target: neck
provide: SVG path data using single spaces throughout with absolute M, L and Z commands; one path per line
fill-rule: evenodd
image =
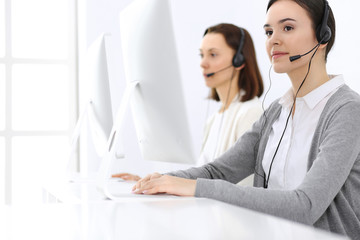
M 228 85 L 230 84 L 230 82 L 228 82 L 222 86 L 217 88 L 216 89 L 218 95 L 222 104 L 221 108 L 219 112 L 222 112 L 228 108 L 233 100 L 239 92 L 239 87 L 238 89 L 237 82 L 238 76 L 231 81 L 231 82 L 231 86 Z M 230 87 L 230 91 L 229 90 L 229 86 Z
M 320 62 L 314 57 L 310 70 L 306 78 L 304 83 L 298 93 L 297 97 L 302 97 L 306 95 L 310 92 L 323 84 L 329 80 L 328 74 L 327 74 L 326 70 L 326 66 L 324 61 Z M 288 72 L 289 79 L 290 78 L 292 83 L 292 87 L 294 94 L 295 95 L 304 79 L 308 70 L 308 64 L 306 64 L 301 68 L 299 68 L 289 73 Z

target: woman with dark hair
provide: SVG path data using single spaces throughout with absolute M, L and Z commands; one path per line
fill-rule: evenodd
M 211 89 L 209 99 L 222 102 L 220 109 L 209 118 L 205 126 L 204 137 L 199 163 L 201 165 L 211 162 L 215 158 L 219 156 L 232 146 L 238 139 L 243 134 L 250 129 L 253 123 L 258 120 L 263 111 L 261 105 L 259 98 L 263 91 L 263 87 L 262 78 L 257 64 L 255 51 L 252 39 L 247 31 L 232 24 L 219 24 L 206 29 L 200 48 L 201 65 L 206 84 Z
M 166 193 L 184 196 L 191 196 L 211 198 L 314 226 L 323 229 L 348 236 L 353 239 L 360 239 L 360 96 L 346 85 L 342 75 L 329 75 L 326 69 L 326 59 L 335 39 L 335 20 L 331 9 L 325 0 L 269 0 L 264 28 L 266 36 L 266 49 L 275 72 L 288 74 L 292 86 L 286 94 L 273 102 L 251 129 L 243 135 L 235 145 L 214 161 L 201 167 L 161 175 L 157 173 L 151 174 L 140 180 L 134 187 L 133 192 L 147 194 Z M 254 187 L 245 187 L 234 184 L 254 172 Z
M 202 165 L 210 162 L 231 147 L 241 135 L 251 128 L 252 124 L 260 117 L 263 112 L 259 98 L 263 91 L 263 87 L 262 78 L 257 64 L 254 46 L 250 35 L 247 31 L 232 24 L 223 23 L 207 28 L 203 37 L 200 48 L 201 66 L 206 84 L 210 89 L 209 99 L 221 102 L 221 108 L 207 120 L 204 131 L 204 137 L 200 157 L 198 161 L 198 165 Z M 126 180 L 140 180 L 139 176 L 127 173 L 113 174 L 113 177 L 121 177 Z M 252 178 L 250 177 L 242 184 L 252 185 Z

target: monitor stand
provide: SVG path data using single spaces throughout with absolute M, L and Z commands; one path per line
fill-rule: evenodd
M 108 188 L 108 184 L 110 179 L 112 163 L 114 158 L 120 159 L 125 157 L 125 153 L 118 153 L 114 146 L 116 142 L 118 142 L 123 125 L 127 108 L 128 107 L 131 96 L 139 82 L 135 81 L 127 83 L 127 84 L 122 100 L 115 119 L 107 144 L 107 148 L 101 161 L 99 170 L 96 177 L 96 184 L 97 188 L 105 194 L 105 196 L 111 199 L 114 199 Z

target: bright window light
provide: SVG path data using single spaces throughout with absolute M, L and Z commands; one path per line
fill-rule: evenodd
M 0 57 L 4 57 L 5 55 L 5 22 L 4 5 L 4 0 L 0 0 Z
M 13 56 L 17 58 L 34 58 L 57 59 L 66 59 L 68 56 L 68 44 L 69 36 L 68 32 L 69 16 L 69 10 L 68 1 L 60 0 L 12 0 L 12 36 Z
M 0 137 L 0 170 L 1 168 L 0 177 L 1 175 L 0 182 L 0 204 L 4 204 L 5 202 L 5 165 L 5 141 L 3 137 Z
M 12 99 L 13 121 L 13 126 L 14 130 L 68 130 L 69 118 L 69 78 L 68 67 L 64 65 L 46 64 L 17 64 L 13 66 L 12 73 L 13 78 L 12 83 Z
M 76 9 L 77 1 L 69 0 L 0 0 L 0 195 L 0 205 L 3 198 L 6 204 L 20 203 L 39 203 L 43 202 L 41 183 L 46 173 L 53 175 L 59 172 L 68 161 L 68 153 L 69 137 L 75 120 L 76 100 L 77 96 L 76 55 L 77 50 L 76 39 L 77 13 Z M 6 163 L 10 165 L 9 172 L 5 172 Z
M 0 131 L 5 129 L 5 86 L 5 70 L 4 65 L 0 65 Z
M 68 137 L 47 136 L 43 137 L 40 136 L 36 137 L 32 136 L 30 137 L 14 137 L 12 142 L 13 146 L 12 153 L 13 158 L 12 165 L 12 176 L 13 202 L 14 204 L 21 203 L 37 203 L 42 202 L 42 188 L 44 181 L 48 178 L 45 176 L 54 176 L 66 168 L 69 142 Z

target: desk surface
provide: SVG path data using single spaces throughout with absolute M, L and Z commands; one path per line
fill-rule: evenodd
M 299 224 L 234 206 L 213 200 L 196 198 L 178 198 L 159 201 L 135 202 L 128 202 L 100 201 L 96 203 L 68 204 L 46 204 L 34 206 L 0 206 L 0 239 L 77 239 L 95 239 L 205 239 L 277 239 L 293 239 L 340 240 L 345 238 Z
M 101 191 L 97 188 L 95 180 L 91 178 L 89 179 L 79 179 L 79 178 L 74 181 L 69 182 L 69 181 L 64 179 L 60 181 L 56 180 L 50 180 L 43 184 L 44 196 L 44 203 L 55 203 L 53 202 L 62 203 L 90 203 L 102 201 L 109 200 L 107 196 Z M 132 188 L 136 182 L 125 182 L 120 179 L 112 179 L 106 184 L 108 192 L 112 194 L 120 194 L 120 197 L 113 196 L 115 202 L 131 202 L 138 201 L 142 202 L 149 201 L 159 201 L 171 199 L 179 199 L 179 197 L 169 195 L 165 196 L 161 195 L 140 195 L 131 193 Z

